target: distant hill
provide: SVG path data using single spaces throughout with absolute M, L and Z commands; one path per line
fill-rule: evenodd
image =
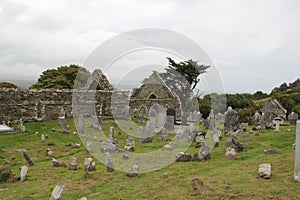
M 23 80 L 7 79 L 0 79 L 0 82 L 9 82 L 14 84 L 21 88 L 28 88 L 36 82 L 35 80 Z

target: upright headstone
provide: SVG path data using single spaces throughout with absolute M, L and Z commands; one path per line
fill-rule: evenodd
M 45 140 L 45 135 L 43 133 L 41 136 L 41 141 L 44 142 Z
M 296 139 L 295 144 L 296 142 L 295 153 L 295 159 L 294 176 L 294 180 L 300 182 L 300 120 L 297 120 L 296 126 L 297 124 L 296 133 Z
M 80 134 L 84 134 L 84 118 L 83 114 L 80 114 L 78 118 L 78 133 Z
M 130 136 L 128 136 L 128 139 L 127 137 L 124 149 L 127 151 L 133 152 L 135 147 L 135 142 L 134 137 Z
M 232 109 L 233 108 L 229 106 L 225 114 L 224 131 L 226 135 L 231 135 L 231 134 L 239 129 L 240 125 L 238 113 Z
M 270 179 L 271 175 L 271 165 L 268 163 L 263 164 L 259 165 L 258 175 L 260 178 L 269 179 Z
M 92 128 L 101 130 L 102 128 L 102 118 L 100 117 L 95 116 L 97 115 L 92 115 L 92 121 L 91 126 Z
M 28 167 L 27 166 L 23 166 L 21 167 L 20 176 L 20 180 L 21 182 L 25 181 L 28 170 Z
M 25 127 L 23 123 L 23 121 L 21 118 L 19 121 L 19 129 L 21 132 L 25 132 Z
M 263 117 L 264 121 L 264 125 L 265 127 L 270 129 L 271 127 L 272 129 L 273 124 L 273 120 L 276 116 L 276 115 L 275 113 L 270 111 L 271 112 L 268 112 L 264 113 Z
M 262 126 L 263 122 L 262 116 L 257 110 L 253 117 L 253 124 L 255 127 L 260 126 Z
M 84 162 L 84 170 L 87 171 L 95 171 L 96 169 L 96 163 L 92 161 L 94 160 L 91 158 L 86 158 Z
M 108 140 L 110 143 L 117 144 L 117 141 L 115 140 L 114 133 L 114 127 L 110 127 L 109 130 L 109 135 Z
M 175 109 L 167 107 L 166 114 L 168 116 L 173 116 L 174 117 L 173 120 L 174 120 L 173 123 L 176 124 L 176 113 Z
M 60 112 L 59 119 L 58 117 L 60 128 L 61 126 L 62 133 L 69 133 L 68 127 L 66 121 L 65 116 L 65 112 L 63 108 L 60 110 Z
M 61 196 L 65 186 L 56 185 L 53 191 L 52 192 L 52 196 L 51 194 L 50 200 L 60 200 L 61 198 Z
M 153 136 L 154 132 L 154 128 L 149 120 L 148 122 L 147 120 L 146 125 L 142 126 L 141 130 L 140 139 L 140 143 L 151 143 L 152 141 Z
M 70 162 L 70 168 L 68 169 L 73 170 L 77 170 L 78 162 L 77 158 L 73 157 L 71 157 Z
M 91 153 L 95 152 L 93 150 L 93 146 L 92 142 L 88 141 L 87 140 L 86 147 L 87 151 Z
M 296 121 L 298 120 L 298 114 L 294 112 L 290 113 L 290 115 L 289 113 L 288 118 L 290 125 L 296 125 Z
M 165 127 L 167 131 L 167 133 L 173 133 L 174 131 L 174 116 L 167 116 L 166 118 Z
M 133 165 L 132 167 L 128 169 L 127 176 L 130 177 L 135 177 L 140 176 L 139 170 L 139 166 L 137 165 Z
M 207 120 L 208 120 L 208 129 L 212 130 L 215 126 L 215 118 L 214 111 L 211 109 L 210 113 Z

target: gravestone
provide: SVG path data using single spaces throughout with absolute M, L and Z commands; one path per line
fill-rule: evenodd
M 229 106 L 225 114 L 224 131 L 226 135 L 231 135 L 231 134 L 239 129 L 240 125 L 238 113 L 232 109 L 233 108 Z
M 58 118 L 59 122 L 59 123 L 62 133 L 69 133 L 68 127 L 66 121 L 66 119 L 61 117 L 60 117 Z
M 273 112 L 266 112 L 263 116 L 264 122 L 264 126 L 269 129 L 272 128 L 273 124 L 273 120 L 276 116 L 277 115 Z
M 80 134 L 84 134 L 84 118 L 83 114 L 80 114 L 78 118 L 78 133 Z
M 114 133 L 114 127 L 110 127 L 109 129 L 109 133 L 108 142 L 109 142 L 113 144 L 117 144 L 117 141 L 115 140 Z
M 166 119 L 165 126 L 164 126 L 168 134 L 169 133 L 173 133 L 174 131 L 174 116 L 167 116 Z
M 280 154 L 281 153 L 279 148 L 278 147 L 274 147 L 276 148 L 273 148 L 265 150 L 264 151 L 265 154 Z
M 148 121 L 147 120 L 146 125 L 142 126 L 141 130 L 140 139 L 140 143 L 151 143 L 153 138 L 154 130 L 153 126 L 152 126 L 150 121 Z
M 300 182 L 300 120 L 297 120 L 296 126 L 297 125 L 296 131 L 295 150 L 295 157 L 294 174 L 294 180 Z
M 230 160 L 236 160 L 236 153 L 235 149 L 230 147 L 226 147 L 226 160 L 232 161 Z
M 177 163 L 178 162 L 188 162 L 192 160 L 192 155 L 190 153 L 184 152 L 181 152 L 177 153 L 175 157 Z
M 277 132 L 280 132 L 280 124 L 282 120 L 280 117 L 276 117 L 275 119 L 274 117 L 275 126 L 275 130 L 273 131 Z
M 92 161 L 94 160 L 91 158 L 86 158 L 84 162 L 84 170 L 87 171 L 95 171 L 96 169 L 96 163 Z
M 204 161 L 209 159 L 212 157 L 210 156 L 211 148 L 209 146 L 205 145 L 204 145 L 199 152 L 198 156 L 199 160 L 204 160 Z
M 57 161 L 55 158 L 52 158 L 52 161 L 53 167 L 66 167 L 66 165 L 62 162 Z
M 254 127 L 261 126 L 263 125 L 263 119 L 261 114 L 257 111 L 256 111 L 253 117 L 253 123 Z
M 114 170 L 114 166 L 112 161 L 111 156 L 109 152 L 105 152 L 104 156 L 105 154 L 106 168 L 107 172 L 113 172 Z
M 100 117 L 98 117 L 94 115 L 92 115 L 92 120 L 91 127 L 95 129 L 102 130 L 102 118 Z
M 232 138 L 232 144 L 235 145 L 239 153 L 240 152 L 244 151 L 244 145 L 234 138 Z
M 5 124 L 1 124 L 3 125 L 0 125 L 0 133 L 3 132 L 13 132 L 14 130 L 14 128 L 10 127 Z
M 77 170 L 78 162 L 77 158 L 73 157 L 71 157 L 70 161 L 69 165 L 70 163 L 70 168 L 68 169 L 73 170 Z
M 166 142 L 168 139 L 168 133 L 166 129 L 164 128 L 162 128 L 159 133 L 159 141 L 162 142 Z
M 209 189 L 208 186 L 204 185 L 202 181 L 201 182 L 199 178 L 193 178 L 192 181 L 192 185 L 191 183 L 192 188 L 191 192 L 191 196 L 197 196 L 203 194 L 201 195 L 205 194 L 208 189 Z
M 88 141 L 87 140 L 86 147 L 87 151 L 91 153 L 95 152 L 93 150 L 93 146 L 92 142 Z
M 128 136 L 128 139 L 127 137 L 124 149 L 127 151 L 133 152 L 135 147 L 135 142 L 134 137 L 130 136 Z
M 270 179 L 271 175 L 271 165 L 269 164 L 262 164 L 260 165 L 259 166 L 258 175 L 260 178 L 269 179 Z
M 28 167 L 27 166 L 23 166 L 21 167 L 20 176 L 20 181 L 23 182 L 25 181 L 28 170 Z
M 208 129 L 212 130 L 213 128 L 214 130 L 215 124 L 215 118 L 214 111 L 211 109 L 210 113 L 207 119 L 208 121 Z
M 140 176 L 139 167 L 138 165 L 133 165 L 132 167 L 128 169 L 127 176 L 130 177 L 135 177 Z
M 291 112 L 288 116 L 288 118 L 290 125 L 296 125 L 296 121 L 298 120 L 298 114 L 294 112 Z
M 21 118 L 19 121 L 19 129 L 21 132 L 25 132 L 25 124 L 24 126 L 23 121 Z
M 25 159 L 29 165 L 29 166 L 33 166 L 34 164 L 34 163 L 30 157 L 25 149 L 21 152 L 23 152 L 23 155 Z
M 175 109 L 167 107 L 166 114 L 168 116 L 173 116 L 174 117 L 173 120 L 173 124 L 176 124 L 176 113 Z
M 107 152 L 115 152 L 119 151 L 119 147 L 117 145 L 110 142 L 106 142 L 102 141 L 101 143 L 100 141 L 100 151 L 104 153 Z
M 52 150 L 48 148 L 46 151 L 46 156 L 52 156 L 53 152 Z
M 61 200 L 61 196 L 63 192 L 65 186 L 56 185 L 53 191 L 52 192 L 52 196 L 51 194 L 50 200 Z
M 45 135 L 43 133 L 41 136 L 41 141 L 44 142 L 45 140 Z

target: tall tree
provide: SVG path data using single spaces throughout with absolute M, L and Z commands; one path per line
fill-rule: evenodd
M 200 80 L 199 75 L 207 72 L 205 71 L 211 66 L 207 65 L 199 64 L 198 61 L 194 61 L 190 59 L 186 61 L 182 61 L 177 63 L 171 58 L 167 57 L 169 63 L 167 69 L 165 67 L 166 73 L 161 73 L 160 75 L 165 82 L 172 91 L 177 94 L 181 102 L 182 112 L 183 116 L 182 119 L 182 123 L 186 125 L 186 119 L 189 111 L 188 107 L 192 100 L 193 91 Z
M 39 78 L 37 83 L 36 83 L 29 88 L 34 89 L 44 89 L 48 88 L 63 89 L 72 89 L 74 86 L 74 82 L 77 76 L 80 76 L 78 77 L 76 83 L 76 87 L 80 87 L 85 85 L 87 80 L 90 76 L 90 72 L 86 69 L 77 65 L 72 65 L 68 66 L 63 66 L 59 67 L 56 69 L 49 69 L 41 73 L 40 78 Z

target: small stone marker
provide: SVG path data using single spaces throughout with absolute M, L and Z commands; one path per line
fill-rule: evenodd
M 192 160 L 192 155 L 190 153 L 184 152 L 180 152 L 176 154 L 175 159 L 176 157 L 176 162 L 188 162 Z
M 25 149 L 23 151 L 23 155 L 29 165 L 29 166 L 33 166 L 34 164 L 34 163 L 30 157 Z
M 78 120 L 78 133 L 80 134 L 84 134 L 84 118 L 83 114 L 80 114 Z
M 230 160 L 236 160 L 236 152 L 234 148 L 228 147 L 226 149 L 226 160 L 232 161 Z
M 77 170 L 78 162 L 77 158 L 73 157 L 71 157 L 70 162 L 70 168 L 68 169 L 73 170 Z
M 60 200 L 61 198 L 61 196 L 65 186 L 62 186 L 56 185 L 53 191 L 52 192 L 52 196 L 51 194 L 50 200 Z
M 112 161 L 111 156 L 109 152 L 105 152 L 106 166 L 107 172 L 113 172 L 114 170 L 114 166 Z
M 128 169 L 127 176 L 130 177 L 135 177 L 140 176 L 139 170 L 139 166 L 137 165 L 133 165 L 133 167 Z
M 168 178 L 168 176 L 169 178 L 168 173 L 165 173 L 161 175 L 160 178 Z
M 84 170 L 87 171 L 95 171 L 96 169 L 96 163 L 92 161 L 94 160 L 91 158 L 86 158 L 84 162 Z
M 45 140 L 45 135 L 43 133 L 41 136 L 41 141 L 44 142 Z
M 265 150 L 264 151 L 265 154 L 280 154 L 281 153 L 279 148 L 275 147 L 277 148 L 273 148 Z
M 53 167 L 65 167 L 67 166 L 63 163 L 61 163 L 54 158 L 52 158 L 52 161 Z
M 21 167 L 20 176 L 20 181 L 23 182 L 25 181 L 28 170 L 28 167 L 27 166 L 23 166 Z
M 258 175 L 260 178 L 269 179 L 270 179 L 271 175 L 271 165 L 269 164 L 262 164 L 260 165 L 259 166 Z
M 297 125 L 296 132 L 295 149 L 295 159 L 294 176 L 294 180 L 300 182 L 300 120 L 298 120 L 296 124 Z

